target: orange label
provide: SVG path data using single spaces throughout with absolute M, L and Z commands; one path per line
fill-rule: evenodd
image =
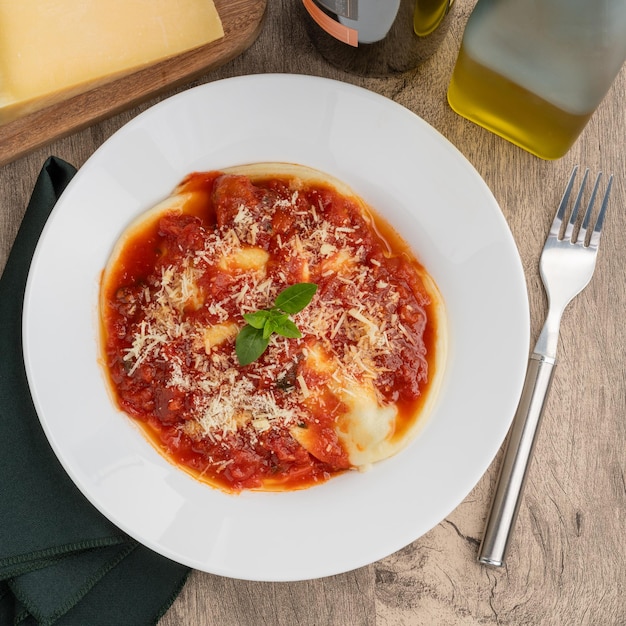
M 302 0 L 304 6 L 315 22 L 324 30 L 332 36 L 342 42 L 355 47 L 358 46 L 358 30 L 343 25 L 338 22 L 325 13 L 310 0 Z

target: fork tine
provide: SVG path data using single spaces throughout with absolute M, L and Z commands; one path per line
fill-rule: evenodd
M 613 174 L 609 178 L 607 186 L 600 210 L 589 242 L 589 247 L 593 249 L 597 249 L 599 244 L 607 207 L 613 181 Z M 590 212 L 588 208 L 588 213 Z
M 586 168 L 574 205 L 563 236 L 563 240 L 570 240 L 574 243 L 573 235 L 575 224 L 578 217 L 579 210 L 584 189 L 589 173 L 589 168 Z M 592 198 L 590 202 L 593 202 L 593 195 Z M 594 188 L 594 194 L 596 189 Z
M 567 206 L 578 168 L 578 165 L 575 165 L 570 176 L 570 178 L 563 195 L 549 232 L 549 237 L 554 237 L 558 238 L 560 233 L 562 223 L 565 212 Z
M 587 207 L 581 227 L 578 236 L 577 243 L 586 244 L 587 233 L 598 189 L 600 181 L 602 176 L 602 172 L 599 172 L 597 176 Z

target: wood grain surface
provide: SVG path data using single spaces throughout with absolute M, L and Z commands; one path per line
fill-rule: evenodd
M 537 338 L 548 306 L 538 272 L 538 259 L 550 223 L 571 168 L 577 163 L 617 175 L 595 275 L 589 287 L 567 308 L 562 325 L 559 362 L 506 567 L 494 569 L 479 565 L 476 559 L 502 453 L 460 505 L 428 533 L 396 553 L 366 567 L 329 578 L 291 583 L 245 582 L 194 571 L 182 592 L 159 626 L 328 626 L 454 626 L 571 625 L 610 626 L 626 624 L 626 333 L 624 319 L 626 305 L 626 67 L 622 69 L 615 84 L 570 152 L 559 161 L 543 162 L 453 113 L 446 102 L 446 91 L 466 21 L 475 0 L 457 0 L 452 27 L 437 55 L 414 72 L 384 79 L 366 79 L 348 75 L 325 64 L 308 41 L 293 0 L 271 0 L 261 36 L 248 50 L 219 69 L 205 74 L 193 84 L 249 73 L 288 72 L 326 76 L 363 86 L 395 100 L 418 114 L 456 145 L 480 173 L 496 197 L 518 245 L 527 281 L 531 314 L 531 342 Z M 189 85 L 109 118 L 0 168 L 0 268 L 4 265 L 36 177 L 47 155 L 54 154 L 80 166 L 106 138 L 152 103 Z
M 243 52 L 256 38 L 261 30 L 266 7 L 266 0 L 213 0 L 223 24 L 224 37 L 207 45 L 155 64 L 24 117 L 0 126 L 0 166 L 26 154 L 32 150 L 128 108 L 175 86 L 189 81 L 229 61 Z

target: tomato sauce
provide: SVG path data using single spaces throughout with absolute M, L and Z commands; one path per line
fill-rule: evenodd
M 131 231 L 105 272 L 101 288 L 102 355 L 117 406 L 140 424 L 155 446 L 169 459 L 198 478 L 233 494 L 244 489 L 284 490 L 311 486 L 354 467 L 336 429 L 337 419 L 348 410 L 346 397 L 336 391 L 348 380 L 373 386 L 380 403 L 398 407 L 391 440 L 400 440 L 417 419 L 433 371 L 437 324 L 432 297 L 423 278 L 427 275 L 400 237 L 381 219 L 365 209 L 361 203 L 322 183 L 301 183 L 280 175 L 252 181 L 246 176 L 209 172 L 188 175 L 177 191 L 192 194 L 182 210 L 167 211 Z M 289 285 L 309 281 L 319 287 L 311 305 L 292 317 L 302 332 L 301 339 L 272 338 L 269 348 L 256 362 L 243 367 L 236 364 L 234 338 L 244 324 L 243 313 L 271 307 L 277 293 Z M 311 360 L 313 352 L 324 355 L 321 364 Z M 236 256 L 243 249 L 256 255 Z M 339 371 L 328 366 L 329 361 L 341 366 Z M 303 433 L 311 444 L 301 445 Z

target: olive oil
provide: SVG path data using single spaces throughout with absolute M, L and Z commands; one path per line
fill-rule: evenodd
M 558 159 L 567 153 L 582 131 L 607 92 L 626 58 L 626 2 L 622 0 L 541 0 L 479 0 L 467 24 L 461 47 L 448 90 L 448 102 L 454 111 L 542 159 Z
M 461 48 L 448 91 L 448 101 L 452 109 L 459 114 L 537 156 L 547 160 L 560 158 L 569 150 L 585 126 L 594 111 L 576 114 L 561 109 L 543 98 L 475 61 Z

